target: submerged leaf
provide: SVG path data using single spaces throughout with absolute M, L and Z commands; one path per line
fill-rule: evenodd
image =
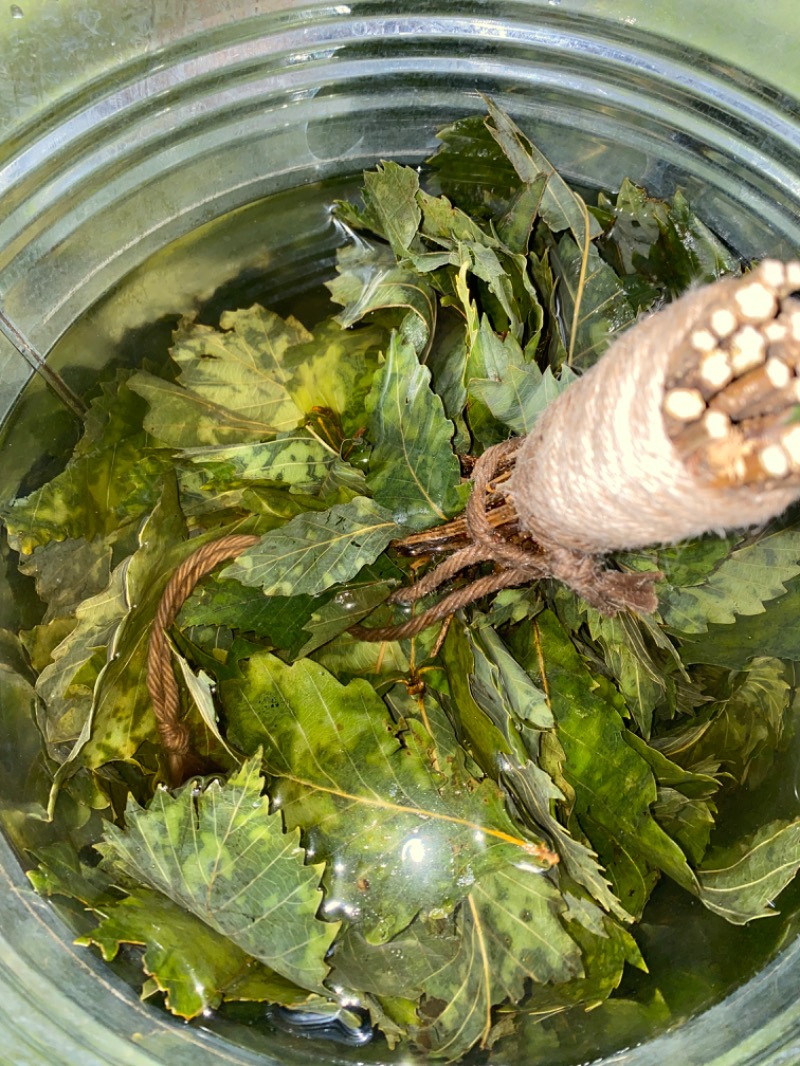
M 182 322 L 175 336 L 171 354 L 180 371 L 177 385 L 140 371 L 131 381 L 131 387 L 148 401 L 150 409 L 144 421 L 145 427 L 156 439 L 169 446 L 182 448 L 256 441 L 279 432 L 295 428 L 302 423 L 304 412 L 299 409 L 287 387 L 288 374 L 285 363 L 287 349 L 312 337 L 295 318 L 286 319 L 255 305 L 247 310 L 223 313 L 219 330 L 186 320 Z
M 441 917 L 451 912 L 477 876 L 509 863 L 526 862 L 533 869 L 545 864 L 539 844 L 520 835 L 505 811 L 501 794 L 491 781 L 451 780 L 431 763 L 430 736 L 414 721 L 399 735 L 383 702 L 366 681 L 358 679 L 344 687 L 319 665 L 305 658 L 289 667 L 268 653 L 252 657 L 243 666 L 243 678 L 223 682 L 221 689 L 231 739 L 245 752 L 264 745 L 264 769 L 277 780 L 272 791 L 289 827 L 303 827 L 311 853 L 329 860 L 326 881 L 329 897 L 325 913 L 358 916 L 366 938 L 376 944 L 387 940 L 407 926 L 418 913 Z
M 762 827 L 745 839 L 728 848 L 715 848 L 709 854 L 698 871 L 699 897 L 706 907 L 735 924 L 740 925 L 757 918 L 769 917 L 778 915 L 773 902 L 800 868 L 800 820 L 790 821 L 776 821 Z
M 478 881 L 461 907 L 458 915 L 459 952 L 425 983 L 425 995 L 419 1010 L 420 1024 L 414 1031 L 415 1040 L 424 1048 L 452 1060 L 465 1052 L 475 1043 L 486 1044 L 492 1024 L 492 1006 L 504 1001 L 518 1002 L 530 981 L 535 985 L 568 980 L 582 974 L 581 952 L 560 921 L 565 909 L 562 899 L 545 877 L 532 876 L 529 870 L 508 868 Z
M 534 623 L 535 642 L 528 655 L 529 669 L 547 691 L 557 726 L 557 734 L 565 753 L 564 774 L 575 791 L 575 815 L 603 861 L 624 906 L 637 917 L 649 894 L 648 879 L 655 868 L 665 871 L 685 888 L 693 889 L 696 881 L 680 848 L 655 821 L 650 810 L 657 797 L 656 783 L 649 765 L 626 743 L 624 723 L 615 709 L 595 689 L 594 681 L 553 614 L 545 611 Z
M 453 425 L 445 416 L 441 400 L 430 388 L 431 372 L 419 363 L 412 345 L 393 334 L 384 366 L 377 376 L 367 403 L 369 418 L 369 438 L 373 445 L 367 480 L 377 503 L 391 511 L 398 525 L 422 529 L 451 517 L 461 506 L 459 462 L 452 448 Z
M 174 795 L 158 791 L 147 811 L 129 803 L 125 831 L 109 825 L 102 850 L 107 862 L 162 893 L 232 941 L 237 946 L 301 987 L 325 994 L 323 982 L 329 970 L 324 959 L 340 925 L 316 918 L 323 898 L 319 886 L 323 864 L 306 865 L 298 831 L 284 832 L 280 813 L 269 814 L 269 801 L 262 793 L 259 756 L 255 756 L 223 784 L 212 780 L 198 795 L 191 782 Z
M 193 914 L 161 893 L 143 887 L 119 902 L 103 907 L 104 918 L 92 932 L 79 938 L 77 943 L 98 945 L 107 961 L 114 959 L 123 943 L 141 945 L 144 949 L 142 964 L 145 972 L 165 995 L 166 1005 L 171 1012 L 188 1020 L 218 1007 L 245 974 L 252 978 L 252 958 L 228 937 L 218 932 Z M 269 982 L 269 997 L 272 1002 L 293 1006 L 305 1004 L 313 994 L 267 970 L 265 976 Z
M 733 623 L 738 615 L 763 614 L 765 602 L 780 596 L 786 592 L 785 582 L 800 574 L 800 532 L 784 529 L 764 536 L 731 552 L 701 584 L 680 588 L 671 588 L 659 596 L 659 609 L 665 624 L 688 634 L 705 633 L 710 623 Z
M 170 466 L 166 453 L 152 449 L 152 441 L 142 429 L 143 402 L 129 388 L 125 377 L 106 387 L 90 409 L 91 420 L 71 459 L 62 473 L 25 498 L 15 500 L 0 513 L 7 528 L 10 546 L 24 554 L 30 554 L 35 548 L 68 538 L 89 540 L 110 536 L 125 526 L 135 526 L 155 503 L 161 488 L 161 479 Z
M 427 350 L 434 333 L 437 316 L 437 303 L 431 286 L 419 273 L 398 266 L 393 255 L 387 249 L 362 243 L 346 246 L 337 253 L 338 277 L 326 284 L 333 300 L 345 307 L 335 320 L 347 329 L 370 314 L 389 309 L 399 311 L 398 323 L 401 334 L 409 340 L 420 355 Z

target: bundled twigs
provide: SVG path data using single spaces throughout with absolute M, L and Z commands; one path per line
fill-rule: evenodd
M 722 292 L 706 311 L 706 321 L 692 330 L 675 353 L 668 373 L 663 408 L 667 432 L 680 458 L 715 486 L 762 485 L 770 481 L 800 484 L 800 426 L 796 414 L 800 400 L 800 302 L 791 295 L 800 288 L 800 264 L 766 261 L 741 283 Z
M 260 540 L 256 535 L 234 534 L 203 545 L 187 558 L 176 570 L 167 584 L 155 616 L 148 647 L 147 684 L 158 726 L 161 742 L 168 759 L 168 771 L 171 784 L 178 784 L 194 773 L 201 772 L 204 768 L 192 750 L 189 730 L 181 716 L 179 689 L 172 665 L 171 649 L 167 633 L 184 603 L 198 582 L 221 562 L 234 558 Z

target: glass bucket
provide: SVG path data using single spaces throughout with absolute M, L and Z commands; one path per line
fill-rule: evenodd
M 462 0 L 357 0 L 347 5 L 300 0 L 111 0 L 94 8 L 84 0 L 21 0 L 0 12 L 0 420 L 17 404 L 0 465 L 0 501 L 11 497 L 32 460 L 33 440 L 52 457 L 68 454 L 83 393 L 110 358 L 137 359 L 173 316 L 216 297 L 229 283 L 280 300 L 296 299 L 328 273 L 340 235 L 330 219 L 329 202 L 352 187 L 353 177 L 382 158 L 418 164 L 433 150 L 437 127 L 483 108 L 480 92 L 497 98 L 571 181 L 614 190 L 626 175 L 665 196 L 681 185 L 699 216 L 743 256 L 794 256 L 800 248 L 800 69 L 794 61 L 800 39 L 794 0 L 776 0 L 756 14 L 744 0 Z M 9 838 L 0 842 L 0 1059 L 16 1066 L 147 1066 L 380 1061 L 377 1049 L 354 1051 L 277 1034 L 183 1025 L 139 1001 L 131 986 L 86 950 L 73 947 L 70 923 L 31 890 L 13 845 L 15 820 L 27 803 L 24 765 L 35 739 L 2 724 L 0 799 Z M 723 1001 L 668 1032 L 596 1061 L 633 1066 L 787 1064 L 800 1061 L 800 944 L 797 940 Z

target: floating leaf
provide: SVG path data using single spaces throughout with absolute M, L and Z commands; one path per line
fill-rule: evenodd
M 772 917 L 778 914 L 773 902 L 800 868 L 800 819 L 790 822 L 777 820 L 761 827 L 754 833 L 730 847 L 712 849 L 698 871 L 699 896 L 705 906 L 734 924 L 741 925 L 757 918 Z
M 390 513 L 367 497 L 357 497 L 349 503 L 335 506 L 324 512 L 299 515 L 284 526 L 265 535 L 258 544 L 244 553 L 223 571 L 223 576 L 251 586 L 260 586 L 265 595 L 317 595 L 334 585 L 349 580 L 366 564 L 373 562 L 399 530 Z
M 593 639 L 598 641 L 602 648 L 606 665 L 615 679 L 637 726 L 645 739 L 649 738 L 653 721 L 653 712 L 665 695 L 666 687 L 663 667 L 655 662 L 644 638 L 642 629 L 633 615 L 621 614 L 612 618 L 601 616 L 596 610 L 589 610 L 588 615 L 589 629 Z
M 407 926 L 418 913 L 446 916 L 481 873 L 506 863 L 525 862 L 534 869 L 541 864 L 539 844 L 521 837 L 507 816 L 499 790 L 489 781 L 450 781 L 430 764 L 428 733 L 412 721 L 407 732 L 398 736 L 384 703 L 365 680 L 357 679 L 342 687 L 322 666 L 304 658 L 290 667 L 266 652 L 243 663 L 243 679 L 223 682 L 221 690 L 231 738 L 243 752 L 264 744 L 264 769 L 277 780 L 272 793 L 289 827 L 302 826 L 312 854 L 330 859 L 326 877 L 329 901 L 325 913 L 357 915 L 369 941 L 382 943 Z
M 419 363 L 412 345 L 394 335 L 386 355 L 386 362 L 376 379 L 367 402 L 369 418 L 369 438 L 373 445 L 367 481 L 378 504 L 389 509 L 399 525 L 417 529 L 424 529 L 453 515 L 461 506 L 459 462 L 452 448 L 453 425 L 445 416 L 441 400 L 430 388 L 431 372 Z
M 146 811 L 129 802 L 125 830 L 109 825 L 102 848 L 105 859 L 186 909 L 249 954 L 300 986 L 324 994 L 323 982 L 329 970 L 324 959 L 340 925 L 321 920 L 316 916 L 323 899 L 319 886 L 323 864 L 306 864 L 297 831 L 284 832 L 280 813 L 270 814 L 256 755 L 223 784 L 213 781 L 197 795 L 191 782 L 173 795 L 158 791 Z

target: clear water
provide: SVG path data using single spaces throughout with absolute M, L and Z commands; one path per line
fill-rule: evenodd
M 345 236 L 330 214 L 331 201 L 351 195 L 359 183 L 355 180 L 309 186 L 255 204 L 213 222 L 144 263 L 79 320 L 53 353 L 50 362 L 75 392 L 90 397 L 95 381 L 116 366 L 165 362 L 172 330 L 182 314 L 197 313 L 202 321 L 216 325 L 221 312 L 259 302 L 284 314 L 292 312 L 309 327 L 331 310 L 322 282 L 332 275 L 335 251 Z M 671 1026 L 715 1003 L 759 970 L 800 929 L 800 885 L 791 885 L 780 900 L 780 917 L 744 928 L 733 927 L 665 880 L 656 890 L 635 935 L 651 969 L 648 976 L 629 969 L 617 998 L 645 1004 L 656 994 L 664 998 Z M 0 433 L 0 500 L 29 492 L 53 476 L 65 462 L 80 431 L 76 418 L 36 379 L 27 387 Z M 37 734 L 31 721 L 9 717 L 8 709 L 0 708 L 0 824 L 25 863 L 26 850 L 48 841 L 49 827 L 26 813 L 41 784 Z M 588 1014 L 574 1011 L 545 1023 L 540 1050 L 528 1045 L 524 1056 L 532 1063 L 573 1066 L 654 1035 L 647 1017 L 633 1009 L 612 1016 L 602 1008 Z M 794 735 L 769 781 L 755 792 L 739 794 L 722 814 L 720 835 L 746 821 L 794 815 L 800 798 L 800 736 Z M 276 1031 L 264 1007 L 235 1005 L 202 1022 L 236 1043 L 266 1053 L 275 1053 Z M 36 624 L 41 608 L 31 581 L 20 576 L 5 545 L 0 558 L 0 628 L 15 630 Z M 349 1050 L 317 1039 L 308 1045 L 330 1060 L 380 1061 L 390 1056 L 380 1038 L 366 1048 Z M 135 951 L 115 964 L 134 984 L 140 973 Z M 64 920 L 75 931 L 84 925 L 79 907 L 63 907 Z M 517 1047 L 504 1052 L 502 1043 L 492 1055 L 497 1062 L 519 1057 Z

